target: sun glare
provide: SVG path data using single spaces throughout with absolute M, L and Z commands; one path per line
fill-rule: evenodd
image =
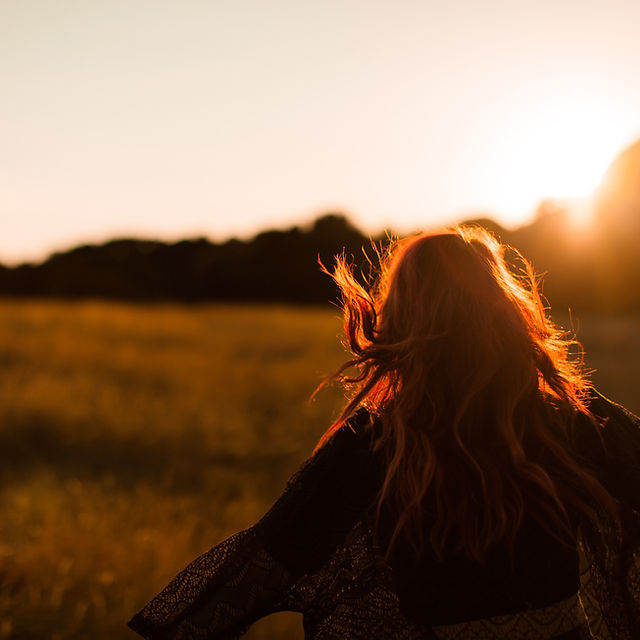
M 521 216 L 526 212 L 531 213 L 543 199 L 554 199 L 576 203 L 573 213 L 573 221 L 576 226 L 587 226 L 591 218 L 591 209 L 588 202 L 609 164 L 621 147 L 619 120 L 613 110 L 592 101 L 575 100 L 562 103 L 555 102 L 542 106 L 534 112 L 524 113 L 515 126 L 509 139 L 503 143 L 503 157 L 502 186 L 497 207 L 511 216 Z

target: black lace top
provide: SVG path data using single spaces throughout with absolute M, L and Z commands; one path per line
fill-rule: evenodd
M 599 396 L 592 401 L 592 412 L 607 419 L 601 440 L 592 427 L 577 425 L 573 447 L 621 504 L 624 529 L 620 536 L 604 514 L 598 523 L 579 522 L 579 544 L 575 550 L 559 544 L 531 520 L 525 520 L 512 551 L 496 546 L 481 565 L 452 552 L 440 560 L 427 552 L 417 567 L 410 553 L 399 545 L 386 563 L 380 541 L 385 535 L 385 518 L 374 534 L 373 509 L 383 471 L 380 463 L 371 451 L 367 412 L 360 412 L 293 476 L 282 496 L 258 524 L 225 540 L 191 563 L 128 624 L 134 631 L 151 640 L 187 638 L 226 639 L 239 638 L 253 621 L 273 612 L 285 610 L 302 612 L 306 638 L 498 639 L 525 640 L 593 638 L 619 640 L 640 639 L 640 420 L 619 406 Z

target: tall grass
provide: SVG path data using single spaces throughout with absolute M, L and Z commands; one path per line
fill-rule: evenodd
M 335 368 L 344 356 L 336 338 L 339 328 L 336 312 L 278 307 L 212 307 L 130 306 L 99 303 L 15 302 L 0 303 L 0 477 L 0 638 L 128 638 L 126 619 L 192 557 L 237 530 L 251 524 L 268 508 L 298 464 L 307 456 L 340 402 L 330 390 L 310 405 L 308 398 L 321 377 Z M 284 636 L 291 620 L 263 625 L 261 637 Z
M 255 522 L 276 498 L 288 477 L 306 457 L 343 402 L 338 391 L 330 388 L 309 404 L 308 397 L 323 376 L 335 369 L 345 356 L 336 337 L 341 326 L 335 310 L 240 306 L 144 306 L 90 302 L 5 301 L 0 307 L 0 638 L 30 639 L 131 638 L 125 621 L 195 555 L 232 533 Z M 581 323 L 589 367 L 598 367 L 597 382 L 605 392 L 638 411 L 639 318 L 591 319 Z M 280 614 L 255 625 L 251 638 L 302 638 L 298 616 Z

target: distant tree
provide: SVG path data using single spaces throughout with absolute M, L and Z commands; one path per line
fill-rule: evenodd
M 356 272 L 368 270 L 366 251 L 371 255 L 370 240 L 343 213 L 331 212 L 319 217 L 309 225 L 281 230 L 267 230 L 246 241 L 234 239 L 218 244 L 199 238 L 169 244 L 152 240 L 116 239 L 101 245 L 84 245 L 63 253 L 57 253 L 41 264 L 8 268 L 0 265 L 0 294 L 17 296 L 98 297 L 148 301 L 169 300 L 192 302 L 211 300 L 261 302 L 323 303 L 335 300 L 337 291 L 331 279 L 322 273 L 317 262 L 318 258 L 330 269 L 335 255 L 344 252 L 354 260 Z M 513 230 L 504 228 L 485 215 L 470 219 L 468 223 L 480 224 L 523 253 L 544 278 L 544 294 L 556 310 L 565 308 L 613 311 L 640 310 L 640 146 L 640 141 L 623 152 L 612 164 L 596 200 L 596 222 L 590 236 L 578 236 L 568 220 L 570 212 L 566 203 L 550 200 L 541 203 L 532 222 Z M 388 240 L 384 233 L 372 240 L 383 243 Z

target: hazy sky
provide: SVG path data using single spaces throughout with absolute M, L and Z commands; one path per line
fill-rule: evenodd
M 326 210 L 344 210 L 367 231 L 386 225 L 402 230 L 458 220 L 469 212 L 494 211 L 504 223 L 522 222 L 542 197 L 580 195 L 590 188 L 616 152 L 640 136 L 640 3 L 636 0 L 537 0 L 532 2 L 465 0 L 208 0 L 0 0 L 0 262 L 39 258 L 51 250 L 118 235 L 174 238 L 204 234 L 217 239 L 308 220 Z

